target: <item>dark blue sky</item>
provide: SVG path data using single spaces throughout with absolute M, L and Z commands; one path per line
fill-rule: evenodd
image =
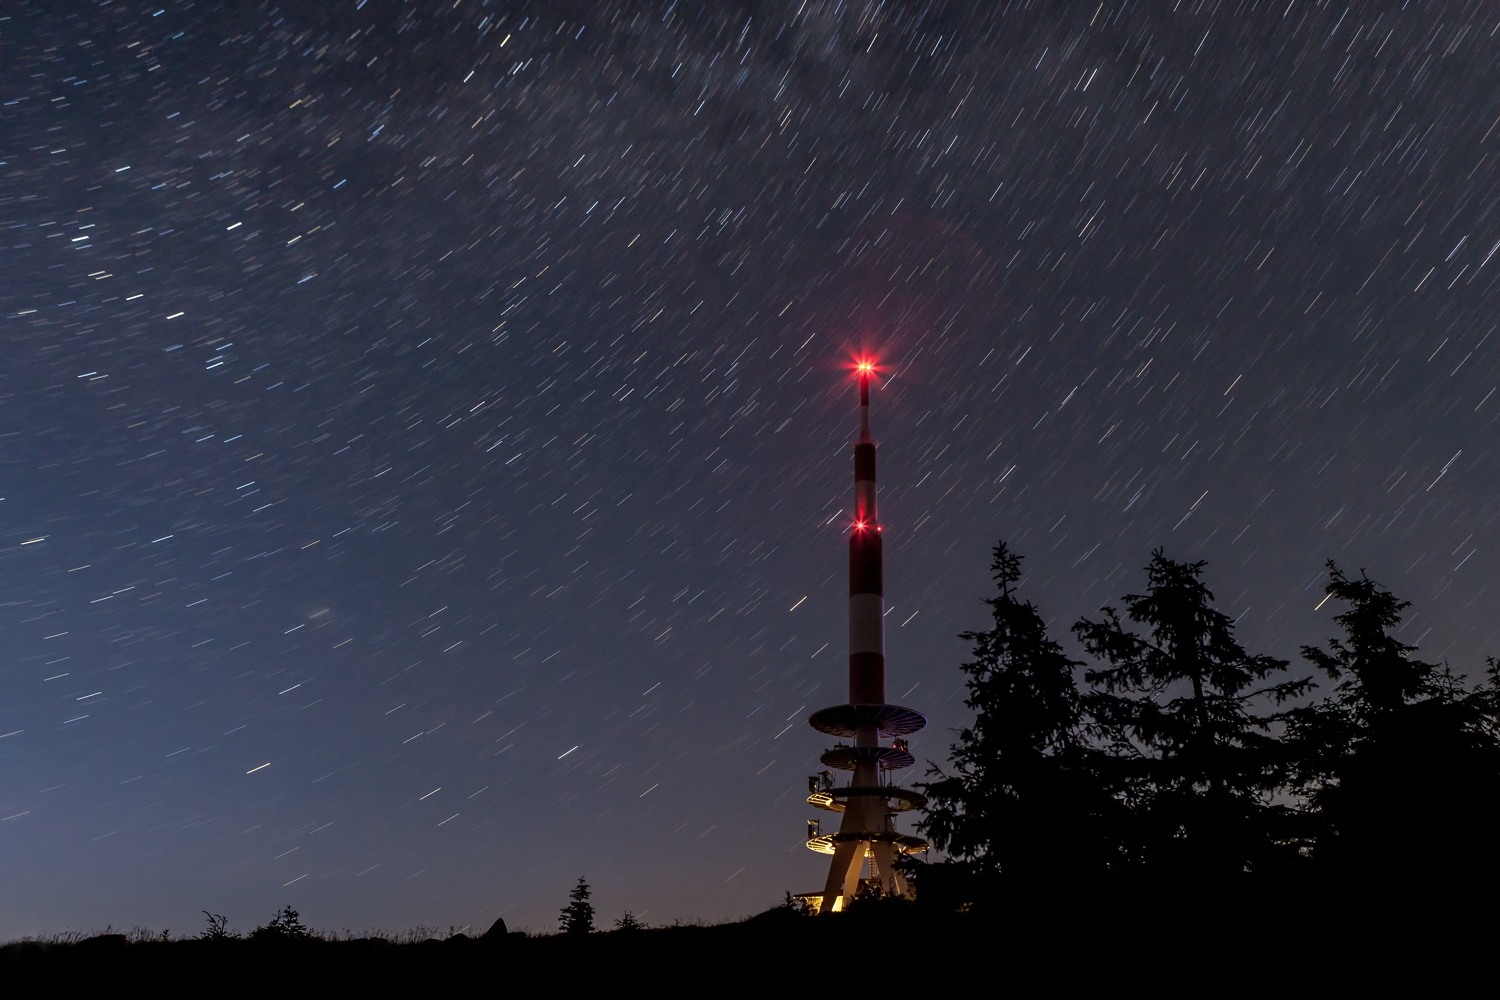
M 844 367 L 854 350 L 873 351 L 889 369 L 874 398 L 885 528 L 889 695 L 930 714 L 913 752 L 940 761 L 962 709 L 957 631 L 981 625 L 989 545 L 1003 536 L 1028 558 L 1025 588 L 1061 637 L 1076 617 L 1141 586 L 1150 549 L 1209 562 L 1207 577 L 1250 650 L 1288 657 L 1332 632 L 1319 587 L 1324 559 L 1363 568 L 1416 605 L 1402 638 L 1472 674 L 1496 647 L 1495 302 L 1500 102 L 1494 8 L 1474 3 L 720 3 L 14 2 L 0 21 L 0 678 L 0 937 L 111 924 L 194 929 L 208 908 L 249 929 L 289 902 L 314 926 L 548 925 L 582 873 L 607 921 L 629 907 L 650 922 L 743 915 L 820 885 L 826 859 L 803 848 L 805 782 L 824 743 L 804 717 L 844 698 L 845 552 L 856 397 Z

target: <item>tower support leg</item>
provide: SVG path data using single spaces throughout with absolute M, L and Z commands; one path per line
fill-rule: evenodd
M 833 858 L 823 893 L 819 913 L 826 914 L 834 912 L 835 901 L 842 895 L 849 896 L 853 894 L 853 889 L 857 884 L 860 866 L 864 860 L 865 846 L 863 842 L 843 841 L 836 844 Z

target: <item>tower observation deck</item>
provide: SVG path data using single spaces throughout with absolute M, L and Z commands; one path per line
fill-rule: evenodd
M 890 773 L 914 764 L 903 738 L 924 728 L 927 720 L 915 710 L 885 703 L 884 629 L 882 539 L 876 504 L 876 446 L 869 432 L 869 388 L 874 365 L 863 361 L 857 366 L 860 391 L 860 436 L 854 447 L 855 483 L 855 515 L 850 536 L 849 703 L 818 710 L 808 720 L 813 729 L 841 740 L 819 758 L 828 769 L 853 772 L 848 785 L 837 785 L 830 770 L 809 779 L 809 805 L 842 814 L 837 833 L 822 833 L 818 822 L 809 822 L 808 848 L 833 857 L 823 891 L 798 897 L 820 914 L 842 910 L 861 891 L 909 897 L 912 889 L 894 863 L 898 856 L 926 851 L 927 842 L 895 830 L 895 815 L 925 805 L 926 797 L 890 782 Z

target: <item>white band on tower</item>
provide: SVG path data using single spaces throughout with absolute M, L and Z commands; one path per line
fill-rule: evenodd
M 883 596 L 878 594 L 861 593 L 850 595 L 849 633 L 849 650 L 850 654 L 867 653 L 884 654 L 883 615 Z

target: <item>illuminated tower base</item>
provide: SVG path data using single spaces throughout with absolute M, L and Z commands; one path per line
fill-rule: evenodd
M 856 512 L 850 539 L 850 610 L 849 703 L 824 709 L 811 715 L 808 724 L 821 733 L 854 742 L 837 744 L 819 758 L 827 768 L 853 772 L 849 785 L 837 786 L 830 770 L 810 779 L 809 805 L 843 814 L 837 833 L 824 834 L 816 821 L 809 823 L 808 848 L 834 856 L 823 891 L 797 897 L 819 914 L 840 911 L 861 894 L 910 897 L 911 890 L 895 863 L 900 856 L 925 851 L 928 845 L 922 839 L 895 831 L 895 815 L 925 805 L 925 797 L 889 783 L 889 772 L 914 764 L 903 738 L 924 728 L 926 719 L 914 710 L 884 703 L 883 544 L 876 508 L 876 447 L 869 434 L 869 383 L 873 365 L 859 364 L 861 399 L 861 431 L 855 448 Z
M 838 912 L 859 894 L 910 897 L 914 894 L 895 864 L 898 856 L 925 851 L 929 845 L 919 838 L 895 831 L 895 815 L 926 805 L 925 796 L 889 783 L 887 777 L 890 771 L 911 766 L 915 761 L 899 737 L 922 729 L 926 720 L 917 712 L 897 706 L 880 704 L 846 704 L 818 711 L 808 720 L 813 728 L 828 735 L 853 738 L 853 745 L 839 743 L 819 758 L 829 768 L 854 772 L 848 785 L 837 786 L 830 771 L 814 777 L 810 782 L 809 805 L 843 814 L 838 833 L 824 834 L 814 828 L 807 844 L 810 849 L 834 856 L 823 892 L 800 897 L 817 912 Z M 893 746 L 881 746 L 881 738 L 895 738 Z

